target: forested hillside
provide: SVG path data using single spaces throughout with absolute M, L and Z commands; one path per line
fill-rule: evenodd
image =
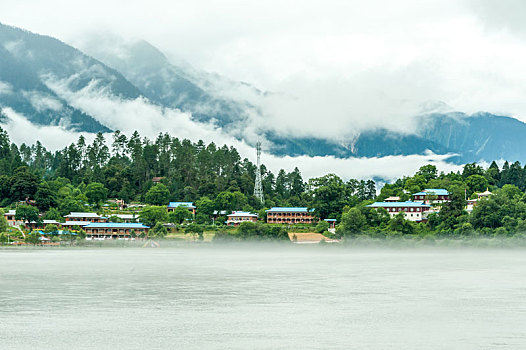
M 116 131 L 109 141 L 100 132 L 91 144 L 87 144 L 84 137 L 80 136 L 78 141 L 57 152 L 49 152 L 39 141 L 34 145 L 16 145 L 11 143 L 6 132 L 2 130 L 0 137 L 0 187 L 1 206 L 6 206 L 14 202 L 29 199 L 36 199 L 36 204 L 44 211 L 50 207 L 58 207 L 61 213 L 82 209 L 83 203 L 97 204 L 98 200 L 86 197 L 86 188 L 92 184 L 99 184 L 103 187 L 101 199 L 112 198 L 124 199 L 128 203 L 133 201 L 165 206 L 170 201 L 186 201 L 197 202 L 201 199 L 213 201 L 212 206 L 218 210 L 256 210 L 273 206 L 316 206 L 324 217 L 340 214 L 343 206 L 373 198 L 376 193 L 374 181 L 354 180 L 345 181 L 333 174 L 305 182 L 298 167 L 288 174 L 283 169 L 275 175 L 262 164 L 263 184 L 265 203 L 260 203 L 253 195 L 256 167 L 249 159 L 242 159 L 235 148 L 224 145 L 206 144 L 201 140 L 196 143 L 161 134 L 154 140 L 143 137 L 137 132 L 128 136 Z M 159 184 L 153 185 L 153 177 L 161 178 Z

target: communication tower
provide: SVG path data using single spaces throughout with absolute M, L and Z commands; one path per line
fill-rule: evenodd
M 261 168 L 261 160 L 260 162 L 261 154 L 261 143 L 257 142 L 256 146 L 257 158 L 257 164 L 256 175 L 254 191 L 254 196 L 259 199 L 263 204 L 264 202 L 264 197 L 262 185 Z

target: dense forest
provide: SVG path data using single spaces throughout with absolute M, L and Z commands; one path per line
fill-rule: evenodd
M 263 187 L 266 203 L 260 203 L 253 195 L 256 167 L 249 159 L 242 159 L 235 148 L 175 138 L 167 134 L 159 134 L 154 141 L 140 135 L 137 131 L 128 136 L 116 131 L 108 142 L 100 132 L 89 145 L 83 136 L 62 150 L 50 152 L 39 142 L 33 145 L 11 143 L 7 133 L 0 129 L 0 206 L 10 209 L 22 201 L 34 203 L 45 218 L 58 219 L 71 211 L 84 211 L 87 204 L 98 209 L 108 198 L 123 199 L 128 203 L 144 203 L 154 206 L 164 206 L 170 201 L 187 201 L 196 203 L 198 209 L 197 224 L 208 224 L 214 210 L 246 210 L 260 213 L 260 218 L 264 219 L 264 209 L 274 206 L 302 206 L 315 209 L 315 215 L 320 219 L 333 218 L 338 220 L 337 236 L 364 234 L 375 235 L 410 234 L 416 235 L 443 234 L 513 234 L 526 231 L 526 169 L 519 162 L 503 164 L 502 169 L 494 162 L 486 169 L 474 163 L 466 164 L 461 172 L 439 173 L 434 165 L 423 166 L 416 174 L 385 185 L 377 195 L 375 181 L 350 179 L 346 182 L 335 174 L 304 180 L 298 167 L 289 173 L 281 169 L 276 176 L 262 164 Z M 443 204 L 439 213 L 430 214 L 428 222 L 418 223 L 405 221 L 401 215 L 390 218 L 385 210 L 366 207 L 374 201 L 381 201 L 390 196 L 399 196 L 402 200 L 409 200 L 412 194 L 426 188 L 446 188 L 451 194 L 451 202 Z M 479 202 L 470 215 L 465 211 L 466 199 L 489 188 L 495 195 Z M 159 178 L 160 183 L 154 184 L 153 177 Z
M 224 145 L 220 147 L 212 143 L 206 144 L 202 141 L 194 143 L 187 139 L 181 140 L 162 133 L 153 141 L 141 135 L 136 131 L 129 137 L 116 130 L 109 143 L 100 132 L 91 144 L 87 144 L 84 137 L 80 136 L 77 142 L 55 152 L 50 152 L 39 142 L 30 146 L 23 144 L 19 146 L 11 143 L 6 132 L 0 129 L 0 205 L 6 207 L 16 202 L 34 199 L 40 211 L 46 211 L 51 207 L 58 208 L 61 214 L 81 209 L 84 203 L 97 204 L 108 198 L 116 198 L 131 202 L 139 202 L 155 205 L 164 205 L 171 201 L 206 202 L 207 206 L 219 210 L 249 210 L 254 211 L 275 206 L 294 206 L 317 207 L 320 217 L 339 216 L 343 206 L 376 197 L 376 187 L 374 181 L 352 180 L 346 182 L 332 174 L 305 182 L 298 168 L 288 173 L 281 169 L 276 176 L 263 165 L 261 169 L 265 203 L 261 203 L 253 196 L 256 167 L 249 159 L 242 159 L 235 148 Z M 159 185 L 152 182 L 153 177 L 161 178 Z

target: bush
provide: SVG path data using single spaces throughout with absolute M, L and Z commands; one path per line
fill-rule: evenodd
M 319 222 L 318 223 L 315 228 L 315 231 L 318 233 L 323 233 L 328 230 L 330 226 L 328 222 L 323 220 Z

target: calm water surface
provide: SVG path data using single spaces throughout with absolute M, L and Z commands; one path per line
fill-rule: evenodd
M 296 247 L 292 248 L 215 248 L 132 249 L 0 250 L 0 349 L 463 349 L 526 349 L 526 251 L 486 250 L 368 250 Z

